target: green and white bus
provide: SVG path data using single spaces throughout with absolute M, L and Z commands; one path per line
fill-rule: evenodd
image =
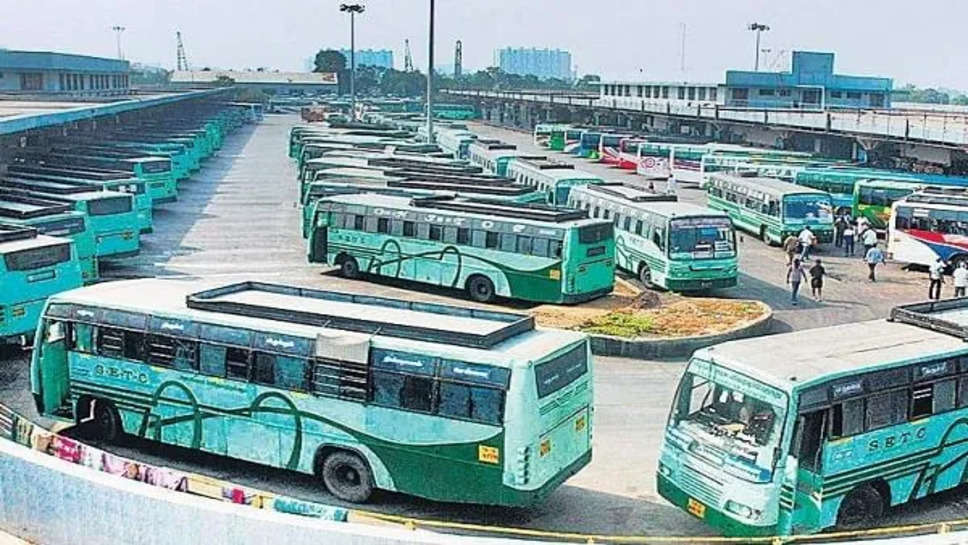
M 854 184 L 852 216 L 856 218 L 865 217 L 873 228 L 880 230 L 887 230 L 890 218 L 893 203 L 905 198 L 918 190 L 929 186 L 925 183 L 913 181 L 881 180 L 859 180 Z
M 34 332 L 40 320 L 44 304 L 48 297 L 59 292 L 76 288 L 82 285 L 81 269 L 71 239 L 42 235 L 34 228 L 21 225 L 0 224 L 0 296 L 0 344 L 26 341 Z
M 485 303 L 498 297 L 553 303 L 575 303 L 593 299 L 611 292 L 614 281 L 614 242 L 611 222 L 589 219 L 583 211 L 551 208 L 543 205 L 510 203 L 484 199 L 476 200 L 450 197 L 410 198 L 368 194 L 336 196 L 319 200 L 308 245 L 310 262 L 331 264 L 339 268 L 344 277 L 357 278 L 366 273 L 465 290 L 472 299 Z
M 862 322 L 729 342 L 695 352 L 679 384 L 666 429 L 658 467 L 658 491 L 664 498 L 725 533 L 737 535 L 783 535 L 813 533 L 832 527 L 847 529 L 880 525 L 886 509 L 964 484 L 968 470 L 968 344 L 965 298 L 895 307 L 889 320 Z
M 576 332 L 535 328 L 532 316 L 251 282 L 225 286 L 175 280 L 148 279 L 111 282 L 58 294 L 50 299 L 37 332 L 31 364 L 31 388 L 39 413 L 76 422 L 84 432 L 109 442 L 128 435 L 318 476 L 322 485 L 340 500 L 366 502 L 375 488 L 441 501 L 525 507 L 539 502 L 592 460 L 593 367 L 587 335 Z
M 554 206 L 565 206 L 568 201 L 568 196 L 572 187 L 593 184 L 604 184 L 605 180 L 597 175 L 581 170 L 575 169 L 573 165 L 545 160 L 514 158 L 509 163 L 507 169 L 507 176 L 521 184 L 535 188 L 547 194 L 547 202 Z
M 551 140 L 553 132 L 562 132 L 562 138 L 563 136 L 563 131 L 570 127 L 570 125 L 555 123 L 540 123 L 535 125 L 533 132 L 533 144 L 542 147 L 549 148 L 551 144 Z
M 0 189 L 0 222 L 9 225 L 33 228 L 40 233 L 48 236 L 66 238 L 72 240 L 84 283 L 89 284 L 98 280 L 99 274 L 96 253 L 95 235 L 84 214 L 76 210 L 73 204 L 31 196 L 21 193 Z
M 590 217 L 611 220 L 615 227 L 616 267 L 637 276 L 647 288 L 657 287 L 674 291 L 695 291 L 736 286 L 738 273 L 735 232 L 727 213 L 692 204 L 676 202 L 675 196 L 654 194 L 618 184 L 580 186 L 573 188 L 569 196 L 569 206 L 587 211 Z
M 61 168 L 22 164 L 12 164 L 7 167 L 8 175 L 25 181 L 29 180 L 47 182 L 56 186 L 79 185 L 85 187 L 93 185 L 100 189 L 128 194 L 132 195 L 134 207 L 137 213 L 139 229 L 141 233 L 151 233 L 153 229 L 153 220 L 152 201 L 147 191 L 145 183 L 121 171 L 112 170 Z
M 710 208 L 725 211 L 731 218 L 735 226 L 757 235 L 765 242 L 779 245 L 789 235 L 796 235 L 808 226 L 821 243 L 831 242 L 833 238 L 833 206 L 830 195 L 826 192 L 774 179 L 749 176 L 736 176 L 718 173 L 711 175 L 705 187 Z
M 517 159 L 535 161 L 547 161 L 546 156 L 528 154 L 517 150 L 517 146 L 504 143 L 498 140 L 479 140 L 470 145 L 468 149 L 468 158 L 471 164 L 480 166 L 487 172 L 503 177 L 509 177 L 508 166 L 512 159 Z
M 70 204 L 78 211 L 84 214 L 94 235 L 96 257 L 103 259 L 118 259 L 136 256 L 140 251 L 140 234 L 137 213 L 133 208 L 132 195 L 113 191 L 100 190 L 95 186 L 72 185 L 8 177 L 0 179 L 0 189 L 53 201 Z

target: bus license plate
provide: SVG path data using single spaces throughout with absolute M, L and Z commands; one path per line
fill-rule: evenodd
M 687 511 L 695 516 L 699 518 L 704 518 L 706 509 L 705 505 L 695 499 L 689 498 L 687 502 Z

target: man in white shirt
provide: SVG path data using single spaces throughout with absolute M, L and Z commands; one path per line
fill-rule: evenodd
M 801 257 L 802 261 L 808 260 L 812 247 L 816 240 L 816 238 L 808 226 L 805 226 L 798 236 L 802 248 Z
M 865 254 L 871 248 L 877 246 L 878 242 L 877 233 L 873 228 L 868 226 L 861 235 L 865 250 Z
M 939 256 L 935 262 L 929 265 L 929 299 L 940 300 L 941 286 L 943 282 L 943 275 L 945 267 L 944 261 Z
M 968 288 L 968 262 L 961 260 L 958 265 L 954 270 L 952 274 L 955 291 L 955 297 L 964 297 L 966 294 L 966 288 Z

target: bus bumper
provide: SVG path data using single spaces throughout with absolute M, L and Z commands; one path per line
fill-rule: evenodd
M 737 276 L 730 277 L 680 280 L 670 279 L 666 279 L 666 286 L 669 291 L 681 292 L 690 291 L 698 291 L 710 289 L 720 289 L 733 287 L 737 285 Z
M 657 483 L 657 490 L 660 496 L 682 510 L 695 516 L 710 526 L 717 529 L 727 536 L 771 536 L 776 535 L 777 525 L 757 526 L 743 523 L 735 519 L 710 505 L 704 505 L 703 515 L 699 517 L 688 510 L 689 496 L 660 473 L 656 473 Z
M 593 452 L 589 449 L 586 453 L 564 468 L 555 478 L 550 480 L 537 489 L 531 490 L 522 490 L 505 487 L 504 496 L 502 503 L 504 505 L 515 507 L 525 507 L 539 503 L 546 499 L 550 494 L 571 477 L 591 462 Z
M 169 196 L 154 198 L 152 200 L 152 206 L 154 207 L 161 204 L 176 202 L 178 199 L 177 195 L 169 195 Z
M 596 299 L 606 295 L 613 291 L 613 286 L 608 286 L 608 287 L 588 292 L 573 294 L 563 293 L 559 302 L 562 304 L 576 304 Z

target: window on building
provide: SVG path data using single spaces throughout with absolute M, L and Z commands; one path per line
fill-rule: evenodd
M 689 87 L 688 88 L 688 99 L 691 100 L 695 100 L 696 98 L 696 88 L 691 86 Z
M 644 95 L 643 87 L 642 85 L 638 85 L 637 87 L 636 85 L 637 92 L 637 96 L 639 97 L 643 97 Z
M 43 86 L 43 74 L 39 73 L 21 73 L 21 90 L 33 91 L 42 90 Z
M 830 94 L 830 98 L 836 98 L 838 99 L 843 97 L 841 96 L 843 96 L 841 91 L 830 91 L 829 96 Z
M 666 99 L 669 98 L 669 86 L 663 86 L 662 89 L 662 98 Z
M 782 89 L 778 90 L 778 95 L 782 97 L 787 97 L 791 96 L 791 92 L 790 89 Z
M 707 88 L 703 87 L 699 87 L 701 88 L 698 88 L 698 94 L 697 98 L 700 100 L 706 100 L 707 94 Z
M 758 95 L 761 96 L 774 96 L 775 94 L 775 90 L 771 88 L 760 88 L 762 89 L 758 89 Z
M 685 88 L 680 86 L 681 87 L 677 87 L 677 98 L 681 100 L 685 100 Z
M 733 100 L 740 100 L 744 101 L 749 99 L 749 88 L 735 88 L 731 90 Z
M 846 96 L 847 99 L 858 100 L 862 98 L 862 93 L 858 92 L 848 92 L 847 91 Z
M 709 93 L 709 100 L 712 101 L 716 101 L 717 99 L 717 89 L 715 88 L 710 88 Z

